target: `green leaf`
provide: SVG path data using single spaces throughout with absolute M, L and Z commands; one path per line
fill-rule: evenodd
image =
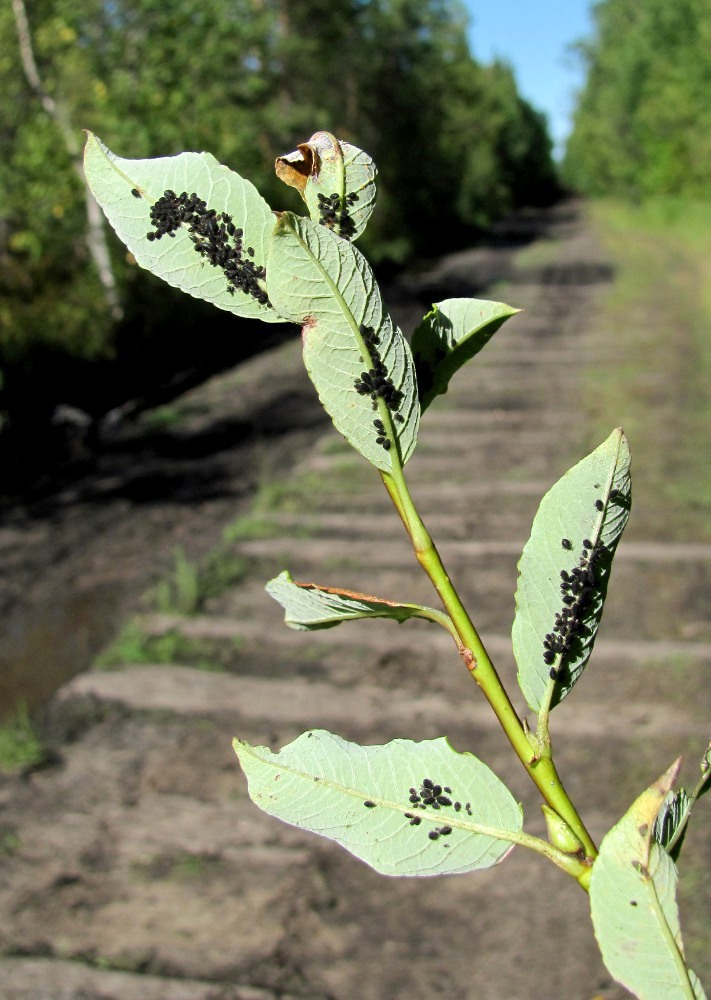
M 450 624 L 450 620 L 440 611 L 419 605 L 396 602 L 340 588 L 330 588 L 308 583 L 296 583 L 288 572 L 284 571 L 267 583 L 265 589 L 285 610 L 285 623 L 293 629 L 309 631 L 333 627 L 344 621 L 365 618 L 389 618 L 401 623 L 414 617 Z
M 669 853 L 673 860 L 677 861 L 685 837 L 686 827 L 691 800 L 684 788 L 669 791 L 656 819 L 654 829 L 654 837 L 656 841 L 663 849 Z M 684 829 L 678 833 L 683 824 Z M 673 842 L 673 848 L 669 848 Z
M 229 284 L 222 266 L 211 264 L 196 248 L 196 241 L 206 243 L 198 234 L 189 232 L 187 223 L 183 223 L 172 237 L 149 240 L 147 234 L 155 229 L 150 217 L 151 207 L 168 191 L 194 193 L 219 214 L 227 213 L 236 227 L 243 230 L 243 259 L 259 267 L 266 266 L 270 239 L 276 220 L 269 207 L 251 183 L 221 164 L 209 153 L 184 152 L 176 156 L 151 159 L 124 159 L 115 155 L 92 133 L 88 132 L 84 160 L 84 170 L 89 187 L 113 228 L 140 265 L 181 290 L 241 317 L 254 318 L 269 322 L 284 322 L 272 305 L 259 303 L 256 298 Z M 228 246 L 235 249 L 236 238 L 225 236 Z M 259 278 L 257 285 L 265 291 L 265 281 Z
M 295 151 L 276 160 L 276 173 L 284 182 L 298 190 L 308 207 L 312 221 L 323 224 L 343 238 L 354 240 L 362 233 L 373 211 L 376 196 L 375 179 L 377 171 L 372 158 L 362 150 L 325 132 L 321 131 L 314 134 L 307 143 L 300 144 Z
M 461 873 L 490 867 L 503 860 L 512 848 L 506 834 L 521 832 L 522 812 L 511 794 L 490 769 L 472 755 L 455 753 L 445 738 L 420 742 L 398 739 L 386 745 L 362 747 L 323 730 L 311 730 L 277 753 L 236 740 L 233 745 L 249 783 L 249 796 L 264 811 L 288 823 L 332 839 L 382 874 L 402 876 L 424 876 Z M 437 809 L 423 800 L 425 778 L 438 786 L 445 797 Z M 421 799 L 413 804 L 410 789 Z
M 606 966 L 612 976 L 641 1000 L 702 1000 L 705 994 L 698 979 L 685 965 L 676 899 L 677 871 L 673 861 L 653 838 L 655 820 L 678 772 L 678 762 L 653 785 L 640 796 L 624 816 L 603 839 L 591 876 L 590 887 L 591 913 L 596 937 Z
M 283 212 L 275 230 L 269 257 L 268 295 L 280 314 L 302 325 L 304 360 L 308 372 L 333 423 L 346 439 L 377 468 L 390 473 L 397 452 L 403 465 L 414 449 L 419 423 L 416 377 L 409 346 L 384 310 L 379 290 L 367 261 L 353 245 L 307 219 Z M 359 394 L 354 385 L 366 371 L 374 368 L 378 355 L 397 394 L 391 410 L 382 398 L 373 403 L 369 394 Z M 379 435 L 373 420 L 382 421 L 391 450 L 376 442 Z M 366 344 L 367 331 L 372 331 L 371 340 Z
M 450 379 L 461 367 L 481 350 L 505 321 L 520 311 L 502 303 L 470 298 L 452 298 L 433 305 L 432 309 L 413 332 L 412 349 L 417 373 L 421 410 L 425 410 L 437 395 L 446 393 Z
M 546 704 L 556 705 L 567 695 L 581 674 L 590 656 L 602 614 L 614 552 L 628 519 L 631 500 L 630 459 L 627 441 L 621 429 L 616 429 L 604 443 L 569 471 L 544 497 L 534 520 L 531 535 L 521 557 L 512 637 L 520 687 L 530 707 L 538 712 Z M 552 663 L 546 662 L 544 644 L 547 635 L 568 637 L 568 652 L 558 654 Z M 568 626 L 562 625 L 555 633 L 557 615 L 568 614 Z M 564 604 L 573 597 L 572 605 Z

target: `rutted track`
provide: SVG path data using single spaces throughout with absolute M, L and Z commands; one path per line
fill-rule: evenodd
M 338 487 L 313 492 L 305 520 L 282 510 L 266 517 L 269 537 L 235 544 L 253 566 L 244 581 L 212 600 L 200 617 L 143 616 L 142 626 L 154 635 L 173 631 L 223 644 L 227 674 L 158 664 L 83 675 L 60 690 L 47 717 L 60 756 L 55 766 L 0 785 L 4 830 L 14 838 L 0 887 L 0 947 L 15 958 L 0 964 L 7 1000 L 164 997 L 168 1000 L 392 1000 L 445 996 L 450 1000 L 523 1000 L 535 994 L 568 1000 L 623 1000 L 596 957 L 584 895 L 553 869 L 519 851 L 492 872 L 441 880 L 385 880 L 329 843 L 281 825 L 251 807 L 229 743 L 233 735 L 279 747 L 307 728 L 324 726 L 361 743 L 448 735 L 456 748 L 472 750 L 509 781 L 526 809 L 528 828 L 541 831 L 535 796 L 445 634 L 426 624 L 354 623 L 320 635 L 289 633 L 261 585 L 286 566 L 298 577 L 405 599 L 434 601 L 378 479 L 348 449 L 334 451 L 335 433 L 321 421 L 292 345 L 251 362 L 248 374 L 217 379 L 211 390 L 225 421 L 252 428 L 251 442 L 272 427 L 278 463 L 288 458 L 294 478 L 308 473 Z M 584 366 L 596 351 L 591 318 L 610 270 L 581 221 L 568 211 L 552 217 L 553 262 L 542 269 L 517 269 L 513 250 L 475 251 L 444 259 L 418 282 L 437 296 L 482 293 L 476 273 L 512 282 L 496 294 L 527 310 L 508 324 L 425 418 L 418 448 L 408 468 L 413 493 L 505 678 L 515 685 L 509 647 L 516 560 L 542 492 L 593 445 L 578 411 Z M 701 612 L 695 596 L 709 582 L 711 552 L 621 542 L 598 649 L 579 688 L 555 713 L 562 771 L 596 838 L 612 824 L 638 792 L 681 751 L 707 737 L 710 695 L 704 680 L 711 647 L 688 639 Z M 166 566 L 170 547 L 181 541 L 192 554 L 212 543 L 257 474 L 248 471 L 256 450 L 212 455 L 210 489 L 180 478 L 201 468 L 176 459 L 181 493 L 145 500 L 141 515 L 155 514 L 155 529 L 135 529 L 139 471 L 131 494 L 119 479 L 104 486 L 116 539 L 96 571 L 122 573 L 128 593 L 139 585 L 125 565 L 155 541 L 155 567 Z M 197 391 L 192 434 L 208 433 L 215 412 Z M 284 394 L 307 418 L 297 435 L 283 433 L 290 411 Z M 408 326 L 423 310 L 402 292 L 400 322 Z M 259 420 L 253 414 L 257 379 L 263 396 Z M 68 499 L 68 513 L 97 500 Z

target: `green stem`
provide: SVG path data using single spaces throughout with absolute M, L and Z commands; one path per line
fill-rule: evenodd
M 519 759 L 538 788 L 544 800 L 568 825 L 582 843 L 589 858 L 598 856 L 595 844 L 563 787 L 551 757 L 537 755 L 485 648 L 447 573 L 435 546 L 417 511 L 406 484 L 400 463 L 393 461 L 391 474 L 381 473 L 384 483 L 396 506 L 411 538 L 417 559 L 431 580 L 457 632 L 461 645 L 460 651 L 472 676 L 486 697 Z M 582 886 L 589 876 L 578 879 Z

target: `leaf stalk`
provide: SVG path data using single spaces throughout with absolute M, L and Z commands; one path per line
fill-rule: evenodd
M 584 889 L 588 886 L 590 862 L 597 856 L 597 849 L 583 822 L 563 786 L 550 755 L 539 756 L 534 753 L 530 740 L 488 653 L 445 568 L 436 547 L 417 510 L 406 483 L 402 467 L 398 461 L 393 461 L 392 473 L 381 472 L 384 483 L 411 538 L 416 557 L 435 588 L 459 638 L 458 647 L 466 652 L 465 662 L 473 678 L 487 699 L 515 752 L 547 804 L 565 821 L 581 842 L 587 855 L 587 864 L 579 863 L 575 873 L 570 871 Z

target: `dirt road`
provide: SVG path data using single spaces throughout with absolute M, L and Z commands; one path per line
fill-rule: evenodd
M 81 595 L 117 588 L 102 634 L 85 638 L 86 652 L 100 645 L 154 575 L 167 568 L 176 543 L 195 556 L 215 545 L 232 516 L 249 508 L 251 490 L 262 481 L 258 510 L 232 532 L 232 546 L 249 570 L 192 616 L 142 613 L 140 627 L 145 636 L 172 636 L 176 663 L 124 664 L 111 671 L 82 673 L 61 689 L 48 710 L 46 730 L 57 755 L 50 767 L 0 781 L 2 868 L 0 889 L 0 995 L 7 1000 L 419 1000 L 436 995 L 452 1000 L 619 1000 L 627 994 L 612 983 L 595 953 L 585 895 L 551 867 L 519 850 L 497 869 L 465 877 L 387 880 L 328 842 L 279 824 L 252 807 L 230 746 L 232 735 L 277 749 L 308 728 L 326 728 L 364 744 L 447 735 L 457 749 L 473 751 L 506 780 L 524 807 L 529 831 L 543 833 L 536 798 L 445 634 L 423 624 L 361 623 L 313 636 L 288 632 L 262 584 L 285 567 L 299 577 L 405 600 L 434 601 L 377 477 L 324 423 L 299 363 L 295 341 L 188 395 L 176 428 L 149 438 L 134 464 L 109 456 L 103 475 L 67 494 L 63 505 L 14 524 L 0 540 L 19 567 L 7 605 L 41 604 L 57 580 Z M 426 416 L 408 477 L 414 497 L 504 679 L 516 689 L 509 641 L 517 560 L 542 493 L 592 446 L 580 404 L 584 366 L 596 357 L 595 312 L 612 271 L 580 217 L 569 206 L 549 216 L 545 239 L 522 253 L 507 245 L 447 257 L 395 296 L 397 319 L 408 328 L 424 311 L 416 295 L 483 294 L 482 283 L 505 280 L 488 293 L 523 308 Z M 711 551 L 640 539 L 619 548 L 598 646 L 583 681 L 553 716 L 558 765 L 595 838 L 601 837 L 637 795 L 682 751 L 699 754 L 708 735 L 710 646 L 686 639 L 701 613 L 694 596 L 709 574 Z M 686 949 L 702 979 L 710 970 L 703 939 L 711 902 L 700 876 L 711 860 L 708 839 L 692 829 L 688 854 L 698 859 L 687 878 Z M 105 530 L 61 554 L 55 536 L 72 524 L 79 539 L 88 510 L 105 516 Z

